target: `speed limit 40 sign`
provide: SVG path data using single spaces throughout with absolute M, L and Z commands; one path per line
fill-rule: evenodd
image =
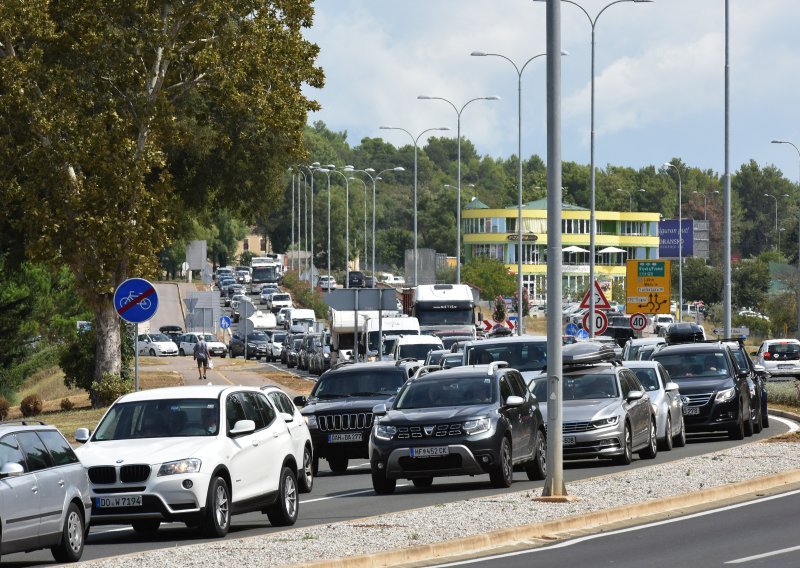
M 630 325 L 633 330 L 639 332 L 643 331 L 647 326 L 648 320 L 646 315 L 642 313 L 635 313 L 630 316 Z
M 594 334 L 601 334 L 608 328 L 608 319 L 606 313 L 600 310 L 595 310 L 594 315 Z M 583 325 L 584 329 L 589 330 L 590 324 L 590 312 L 587 311 L 583 318 Z

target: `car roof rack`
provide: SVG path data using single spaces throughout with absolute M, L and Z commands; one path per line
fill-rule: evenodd
M 339 361 L 334 365 L 333 369 L 337 369 L 344 366 L 356 364 L 353 360 L 345 360 L 343 361 Z
M 0 425 L 19 424 L 24 426 L 35 425 L 39 425 L 44 426 L 48 424 L 42 420 L 34 419 L 18 419 L 16 420 L 12 420 L 0 421 Z
M 488 364 L 487 376 L 491 376 L 495 373 L 497 369 L 501 368 L 505 368 L 509 366 L 508 362 L 500 360 L 494 361 Z
M 419 367 L 412 378 L 417 379 L 423 376 L 433 372 L 442 370 L 442 367 L 435 365 L 424 365 Z

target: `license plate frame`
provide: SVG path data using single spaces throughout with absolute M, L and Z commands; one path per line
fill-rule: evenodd
M 795 368 L 795 365 L 791 364 L 779 364 L 778 363 L 777 368 L 783 370 L 787 369 L 791 369 Z
M 449 446 L 429 446 L 427 447 L 414 447 L 410 448 L 410 458 L 420 458 L 439 457 L 449 455 Z
M 699 415 L 700 413 L 700 408 L 698 407 L 694 407 L 684 406 L 683 409 L 683 414 L 687 416 Z
M 572 446 L 576 445 L 576 437 L 574 436 L 563 436 L 562 438 L 562 442 L 563 446 Z
M 336 433 L 328 435 L 328 443 L 339 443 L 362 442 L 363 440 L 363 432 L 350 432 L 348 433 Z
M 117 508 L 124 507 L 140 507 L 143 505 L 142 500 L 142 495 L 139 494 L 135 495 L 116 495 L 100 497 L 95 497 L 95 507 L 99 509 Z

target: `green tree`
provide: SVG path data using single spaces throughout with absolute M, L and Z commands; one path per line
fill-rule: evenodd
M 5 205 L 0 223 L 25 231 L 31 256 L 68 265 L 76 277 L 76 289 L 95 315 L 97 343 L 95 379 L 121 372 L 120 334 L 112 297 L 116 286 L 128 276 L 152 276 L 157 272 L 157 253 L 168 246 L 176 218 L 189 214 L 202 219 L 221 206 L 231 206 L 245 219 L 270 209 L 287 165 L 305 157 L 300 137 L 309 112 L 319 107 L 300 92 L 304 83 L 321 88 L 324 73 L 313 65 L 319 47 L 303 39 L 301 29 L 310 26 L 313 13 L 310 0 L 202 0 L 180 3 L 132 2 L 115 8 L 96 0 L 68 4 L 40 1 L 3 3 L 0 13 L 0 167 L 0 197 Z M 14 220 L 7 218 L 10 211 L 22 212 Z
M 479 256 L 472 259 L 462 267 L 462 281 L 473 285 L 480 289 L 482 299 L 493 299 L 499 296 L 511 296 L 516 288 L 516 277 L 508 272 L 505 266 L 500 260 L 484 256 Z
M 756 309 L 763 305 L 770 283 L 770 279 L 768 263 L 759 258 L 754 258 L 741 261 L 734 266 L 731 273 L 732 288 L 731 297 L 731 304 L 737 308 L 751 307 Z

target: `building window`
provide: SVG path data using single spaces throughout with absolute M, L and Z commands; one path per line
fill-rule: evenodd
M 477 257 L 480 256 L 485 256 L 505 262 L 504 257 L 504 253 L 505 245 L 485 244 L 477 244 L 473 246 L 473 256 Z
M 248 251 L 249 249 L 249 243 L 248 239 L 244 239 L 243 242 L 243 249 L 244 251 Z

